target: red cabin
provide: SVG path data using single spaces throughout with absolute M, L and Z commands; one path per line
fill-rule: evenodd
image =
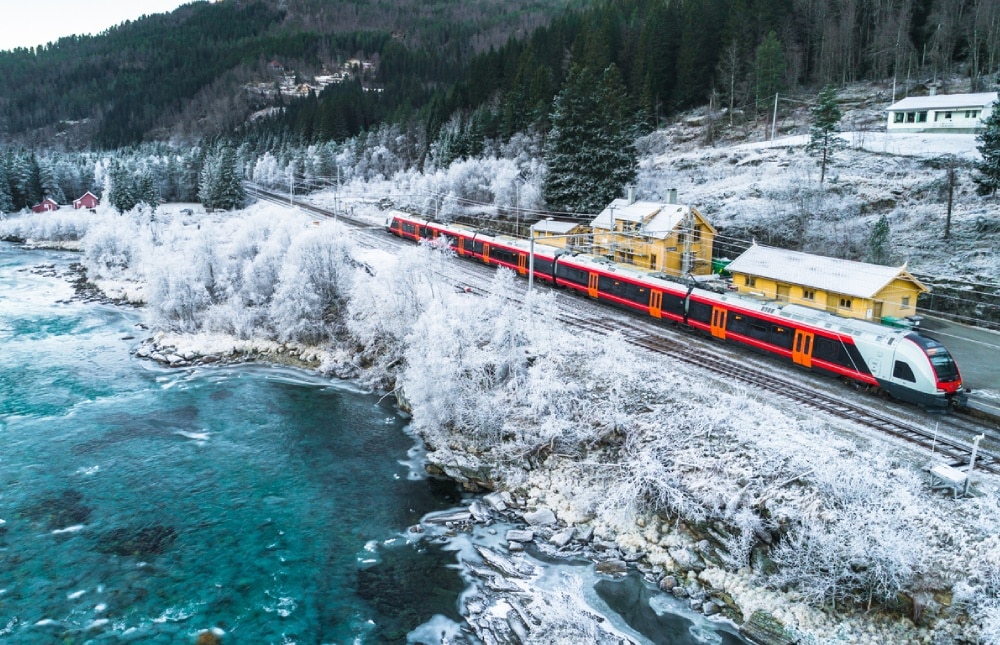
M 45 198 L 42 202 L 32 207 L 32 212 L 39 213 L 50 211 L 54 211 L 59 209 L 59 205 L 51 198 Z
M 100 199 L 88 190 L 84 195 L 74 201 L 73 205 L 75 209 L 79 209 L 83 208 L 90 209 L 96 208 L 100 203 Z

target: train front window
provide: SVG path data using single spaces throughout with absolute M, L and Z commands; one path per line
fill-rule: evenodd
M 957 380 L 959 376 L 955 362 L 951 356 L 946 351 L 939 351 L 930 355 L 931 363 L 939 382 L 948 382 Z

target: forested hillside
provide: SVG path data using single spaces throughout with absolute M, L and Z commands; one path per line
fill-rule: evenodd
M 548 21 L 551 13 L 567 5 L 570 0 L 482 0 L 470 3 L 405 1 L 390 3 L 360 1 L 320 2 L 313 0 L 226 0 L 218 3 L 194 2 L 172 12 L 126 22 L 96 36 L 65 37 L 43 46 L 0 52 L 0 142 L 22 143 L 37 147 L 110 148 L 153 140 L 194 140 L 229 130 L 244 121 L 253 110 L 276 103 L 247 93 L 242 86 L 247 82 L 271 78 L 267 62 L 277 59 L 296 71 L 317 73 L 325 67 L 334 68 L 347 58 L 382 56 L 380 83 L 384 84 L 383 101 L 389 106 L 414 100 L 413 91 L 457 81 L 473 54 Z

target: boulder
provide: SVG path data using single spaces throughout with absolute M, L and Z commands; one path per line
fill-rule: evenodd
M 660 580 L 658 584 L 659 589 L 665 592 L 671 592 L 678 584 L 676 577 L 672 575 L 667 575 Z
M 623 560 L 609 560 L 605 561 L 597 562 L 595 569 L 597 573 L 612 576 L 624 576 L 627 572 L 627 563 Z
M 705 616 L 712 616 L 717 614 L 720 612 L 720 608 L 718 604 L 714 601 L 706 601 L 702 607 L 702 611 Z
M 568 527 L 554 533 L 549 539 L 549 542 L 558 548 L 562 548 L 569 544 L 572 540 L 575 534 L 575 527 Z
M 555 524 L 557 520 L 553 510 L 546 508 L 541 508 L 534 511 L 525 512 L 523 516 L 524 520 L 530 525 L 537 526 L 545 526 Z
M 583 526 L 577 529 L 576 539 L 583 544 L 587 544 L 591 542 L 593 538 L 594 532 L 594 527 L 589 525 Z
M 757 610 L 739 628 L 740 633 L 753 641 L 762 645 L 793 645 L 799 641 L 783 624 L 766 611 Z
M 507 531 L 505 538 L 510 542 L 530 542 L 534 540 L 534 532 L 530 530 L 516 529 L 512 529 Z

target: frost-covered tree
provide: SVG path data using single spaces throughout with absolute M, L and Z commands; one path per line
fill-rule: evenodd
M 985 195 L 995 195 L 1000 186 L 1000 101 L 994 104 L 990 115 L 984 122 L 984 129 L 976 138 L 978 144 L 977 149 L 983 157 L 977 166 L 978 174 L 973 178 L 978 186 L 978 193 Z
M 572 71 L 563 89 L 555 99 L 551 116 L 552 128 L 546 144 L 545 157 L 548 169 L 544 187 L 545 198 L 551 207 L 578 212 L 598 212 L 621 194 L 624 186 L 634 181 L 637 173 L 637 154 L 634 143 L 636 133 L 634 115 L 628 104 L 627 93 L 618 68 L 612 64 L 599 74 L 588 67 L 577 67 Z
M 820 155 L 821 177 L 821 184 L 824 183 L 827 165 L 836 150 L 842 147 L 843 142 L 836 134 L 838 125 L 842 115 L 837 103 L 836 90 L 828 84 L 818 95 L 817 102 L 810 110 L 812 118 L 812 122 L 810 126 L 810 141 L 806 149 L 811 153 Z
M 207 155 L 203 165 L 199 181 L 199 198 L 206 208 L 215 209 L 226 209 L 241 208 L 246 200 L 246 196 L 242 181 L 242 177 L 235 149 L 228 145 L 224 145 L 216 153 Z
M 140 201 L 137 194 L 135 182 L 130 173 L 121 162 L 114 161 L 108 171 L 109 190 L 108 201 L 119 213 L 124 213 L 132 210 Z

